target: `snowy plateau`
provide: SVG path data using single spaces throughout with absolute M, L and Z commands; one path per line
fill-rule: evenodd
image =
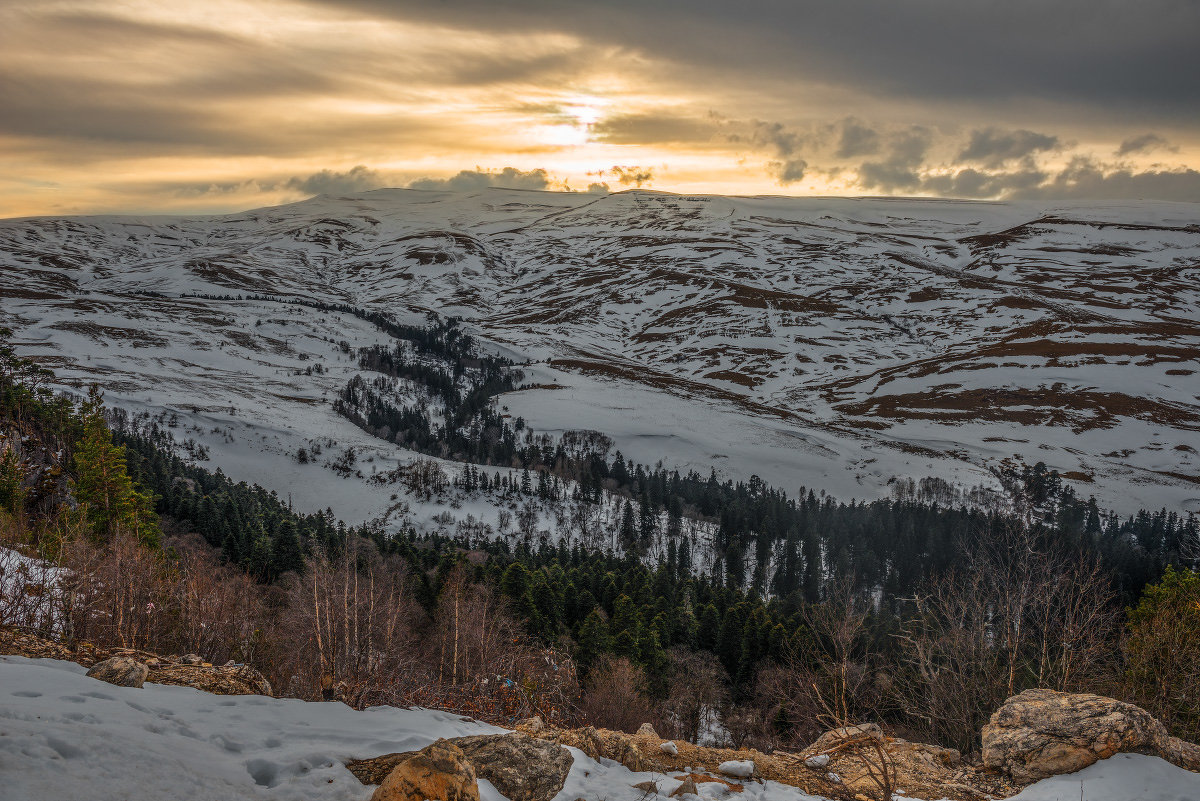
M 354 450 L 367 472 L 391 469 L 414 456 L 371 437 L 331 411 L 330 401 L 359 367 L 335 342 L 355 348 L 389 339 L 361 318 L 277 302 L 193 297 L 255 295 L 348 305 L 418 324 L 429 311 L 457 318 L 496 352 L 526 362 L 527 388 L 499 399 L 540 433 L 601 429 L 629 459 L 744 480 L 754 474 L 792 494 L 802 486 L 846 500 L 887 496 L 894 478 L 940 477 L 959 486 L 998 488 L 997 470 L 1041 461 L 1065 475 L 1078 493 L 1125 514 L 1145 507 L 1200 512 L 1200 216 L 1194 204 L 1132 203 L 1066 206 L 933 200 L 695 197 L 643 191 L 596 195 L 492 189 L 477 194 L 384 189 L 220 216 L 28 218 L 0 220 L 0 316 L 21 353 L 54 368 L 63 385 L 101 384 L 109 402 L 135 414 L 176 415 L 181 439 L 193 439 L 228 475 L 278 490 L 304 512 L 327 506 L 349 523 L 385 516 L 392 492 L 294 458 L 297 448 L 322 442 Z
M 1042 462 L 1063 474 L 1079 495 L 1126 514 L 1142 508 L 1200 512 L 1200 216 L 1196 205 L 1134 202 L 1075 205 L 874 199 L 689 196 L 643 191 L 596 195 L 493 189 L 474 194 L 385 189 L 221 216 L 29 218 L 0 221 L 0 321 L 13 330 L 17 351 L 54 369 L 63 387 L 99 382 L 110 405 L 178 422 L 173 432 L 228 475 L 274 488 L 303 512 L 329 507 L 345 521 L 396 520 L 397 489 L 369 481 L 415 456 L 363 432 L 333 412 L 330 402 L 359 368 L 349 348 L 390 341 L 378 328 L 353 315 L 267 300 L 212 299 L 248 295 L 346 305 L 418 324 L 428 312 L 457 318 L 490 349 L 524 364 L 526 387 L 497 401 L 540 433 L 598 429 L 632 460 L 743 480 L 755 475 L 793 495 L 802 486 L 845 500 L 886 497 L 894 480 L 938 476 L 958 486 L 997 488 L 999 470 Z M 359 470 L 347 475 L 294 456 L 317 443 L 328 456 L 352 448 Z M 446 513 L 411 500 L 412 524 Z M 455 510 L 487 521 L 495 512 L 484 502 Z

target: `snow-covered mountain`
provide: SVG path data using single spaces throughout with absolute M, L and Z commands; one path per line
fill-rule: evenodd
M 1122 511 L 1145 507 L 1200 511 L 1200 212 L 1195 204 L 1132 203 L 1071 206 L 909 200 L 692 196 L 635 191 L 603 196 L 492 189 L 476 194 L 386 189 L 216 217 L 103 217 L 0 220 L 0 309 L 23 354 L 40 357 L 66 381 L 102 381 L 110 401 L 134 411 L 171 412 L 226 472 L 286 491 L 305 485 L 301 506 L 332 507 L 348 519 L 364 519 L 389 501 L 364 481 L 351 491 L 328 471 L 291 459 L 299 444 L 323 441 L 361 448 L 378 471 L 407 456 L 334 415 L 327 402 L 358 368 L 340 346 L 386 341 L 373 326 L 350 315 L 261 301 L 191 299 L 181 294 L 258 294 L 351 304 L 415 321 L 427 311 L 456 316 L 504 353 L 537 362 L 525 371 L 534 387 L 501 399 L 536 430 L 599 429 L 629 457 L 744 478 L 754 474 L 793 493 L 801 484 L 846 498 L 886 495 L 890 479 L 934 475 L 964 485 L 996 485 L 994 469 L 1042 461 L 1066 474 L 1080 494 Z

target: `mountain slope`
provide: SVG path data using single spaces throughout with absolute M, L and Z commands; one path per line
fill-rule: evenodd
M 134 410 L 193 412 L 194 435 L 243 463 L 225 469 L 282 488 L 280 457 L 317 433 L 344 442 L 361 440 L 323 404 L 356 368 L 332 343 L 369 344 L 384 337 L 359 319 L 261 302 L 179 298 L 182 293 L 269 295 L 349 304 L 414 319 L 428 311 L 458 316 L 500 350 L 540 361 L 527 372 L 539 388 L 509 394 L 503 402 L 538 430 L 601 429 L 635 460 L 764 478 L 793 492 L 800 484 L 852 498 L 882 495 L 893 477 L 939 476 L 960 484 L 997 486 L 996 469 L 1044 460 L 1109 507 L 1200 510 L 1200 216 L 1193 204 L 1109 204 L 1063 208 L 945 201 L 692 197 L 638 191 L 605 196 L 502 190 L 474 194 L 383 190 L 219 217 L 27 219 L 0 222 L 0 303 L 26 354 L 44 358 L 70 380 L 104 379 L 113 400 Z M 317 361 L 331 370 L 303 375 Z

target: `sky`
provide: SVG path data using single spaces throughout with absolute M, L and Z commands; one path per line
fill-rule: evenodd
M 592 192 L 645 188 L 686 193 L 1178 200 L 1200 202 L 1200 2 L 1194 0 L 390 0 L 0 0 L 0 217 L 117 212 L 217 213 L 384 187 L 473 191 L 488 186 Z

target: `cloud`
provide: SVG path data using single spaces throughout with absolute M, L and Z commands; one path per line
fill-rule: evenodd
M 639 0 L 559 0 L 550 6 L 535 2 L 496 3 L 492 0 L 459 0 L 454 3 L 429 3 L 422 0 L 312 0 L 362 13 L 511 36 L 548 31 L 616 49 L 616 54 L 632 62 L 669 61 L 671 74 L 751 90 L 786 91 L 796 87 L 798 75 L 808 82 L 876 98 L 952 101 L 979 107 L 1032 99 L 1090 108 L 1103 115 L 1135 110 L 1168 119 L 1196 120 L 1200 104 L 1200 48 L 1195 48 L 1195 31 L 1200 29 L 1200 4 L 1183 0 L 1142 0 L 1138 3 L 1097 3 L 1093 0 L 1013 0 L 983 3 L 943 0 L 898 3 L 893 0 L 860 0 L 854 3 L 730 3 L 726 0 L 696 0 L 650 3 Z
M 293 177 L 284 183 L 284 188 L 308 194 L 351 194 L 387 186 L 386 180 L 376 171 L 360 164 L 345 172 L 340 173 L 327 169 L 303 178 Z
M 474 170 L 463 170 L 449 178 L 421 178 L 410 183 L 408 188 L 428 190 L 444 190 L 462 192 L 478 191 L 490 187 L 515 189 L 542 190 L 555 188 L 556 183 L 552 181 L 544 168 L 524 171 L 511 167 L 506 167 L 498 171 L 485 170 L 478 168 Z
M 654 113 L 616 115 L 600 120 L 592 126 L 591 133 L 597 140 L 614 144 L 636 145 L 644 144 L 702 143 L 712 140 L 718 131 L 717 121 L 711 118 Z
M 607 183 L 590 183 L 586 191 L 589 194 L 607 194 L 610 192 L 610 188 Z
M 644 184 L 649 183 L 653 181 L 653 169 L 648 167 L 644 168 L 639 166 L 626 166 L 614 165 L 607 171 L 614 175 L 620 184 L 627 186 L 631 185 L 639 188 Z
M 1158 149 L 1177 150 L 1177 148 L 1171 147 L 1166 139 L 1153 133 L 1148 133 L 1126 139 L 1122 142 L 1116 152 L 1117 156 L 1123 156 L 1138 153 L 1146 153 Z
M 802 181 L 808 169 L 808 163 L 803 159 L 796 158 L 783 161 L 774 161 L 768 162 L 768 172 L 781 184 L 786 185 Z
M 795 183 L 803 179 L 808 168 L 808 163 L 799 153 L 812 142 L 811 135 L 777 122 L 753 121 L 750 133 L 746 138 L 752 146 L 767 150 L 774 158 L 766 163 L 767 172 L 783 185 Z M 737 135 L 729 137 L 731 141 L 741 141 L 741 137 Z
M 840 123 L 840 133 L 839 142 L 836 154 L 838 158 L 849 158 L 876 153 L 880 146 L 880 136 L 876 130 L 851 117 L 844 120 Z
M 970 167 L 949 173 L 927 176 L 921 179 L 919 187 L 921 192 L 948 197 L 971 198 L 1006 198 L 1020 192 L 1036 189 L 1049 177 L 1047 173 L 1033 168 L 1023 169 L 1006 172 L 985 172 Z
M 1061 146 L 1057 137 L 1026 130 L 1003 130 L 992 127 L 973 131 L 968 145 L 958 154 L 958 160 L 980 163 L 987 167 L 998 167 L 1008 161 L 1029 157 L 1039 152 L 1054 150 Z
M 906 129 L 890 134 L 887 138 L 888 155 L 885 159 L 865 162 L 858 169 L 858 183 L 866 189 L 875 189 L 891 192 L 899 190 L 913 190 L 919 188 L 922 179 L 919 170 L 923 165 L 926 154 L 933 140 L 932 134 L 926 127 L 912 126 Z
M 1125 168 L 1114 168 L 1086 157 L 1072 159 L 1069 165 L 1050 180 L 1035 187 L 1014 191 L 1010 196 L 1015 198 L 1114 199 L 1136 198 L 1169 201 L 1200 202 L 1200 171 L 1189 169 L 1135 172 Z

